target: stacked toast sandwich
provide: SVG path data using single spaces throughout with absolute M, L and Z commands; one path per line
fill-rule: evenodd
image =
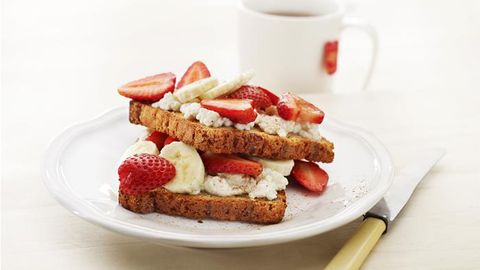
M 333 144 L 321 136 L 318 127 L 323 121 L 324 113 L 314 105 L 291 93 L 277 94 L 261 87 L 247 84 L 254 74 L 250 71 L 241 74 L 226 82 L 220 82 L 212 76 L 204 63 L 197 61 L 190 66 L 177 84 L 174 73 L 163 73 L 128 83 L 117 89 L 121 95 L 130 98 L 129 119 L 131 123 L 144 126 L 147 132 L 125 151 L 118 171 L 120 183 L 119 202 L 123 207 L 137 213 L 150 213 L 155 212 L 195 219 L 213 219 L 265 224 L 277 223 L 282 220 L 287 206 L 286 189 L 289 181 L 295 181 L 313 193 L 321 194 L 329 180 L 327 174 L 316 162 L 330 163 L 334 160 Z

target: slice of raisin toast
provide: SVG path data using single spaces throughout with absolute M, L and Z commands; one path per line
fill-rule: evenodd
M 259 130 L 255 129 L 248 131 L 244 131 L 229 127 L 214 128 L 205 126 L 196 121 L 185 119 L 181 113 L 167 111 L 153 107 L 150 104 L 132 100 L 130 101 L 129 116 L 130 123 L 142 125 L 150 129 L 162 132 L 192 146 L 198 150 L 216 153 L 225 153 L 230 154 L 237 153 L 272 159 L 292 159 L 296 160 L 303 159 L 328 163 L 332 162 L 334 157 L 334 144 L 324 138 L 317 141 L 312 140 L 295 135 L 291 135 L 287 137 L 282 137 L 268 134 Z
M 119 190 L 119 203 L 125 208 L 133 212 L 145 214 L 154 212 L 194 219 L 211 219 L 233 221 L 240 221 L 261 224 L 272 224 L 279 223 L 283 218 L 287 206 L 286 201 L 286 196 L 284 191 L 279 191 L 275 200 L 269 200 L 260 198 L 252 199 L 245 195 L 241 196 L 220 197 L 203 193 L 196 195 L 183 194 L 170 192 L 163 188 L 159 188 L 145 194 L 139 195 L 129 195 Z

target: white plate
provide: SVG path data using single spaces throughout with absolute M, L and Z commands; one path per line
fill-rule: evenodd
M 387 190 L 392 181 L 393 167 L 389 154 L 381 143 L 372 135 L 364 131 L 338 122 L 328 117 L 321 126 L 321 133 L 335 144 L 335 159 L 333 163 L 320 165 L 330 174 L 330 180 L 326 190 L 321 196 L 309 194 L 291 183 L 287 189 L 287 210 L 283 222 L 273 225 L 255 225 L 237 222 L 228 222 L 205 220 L 201 223 L 195 220 L 158 214 L 139 215 L 124 209 L 117 204 L 118 177 L 117 173 L 118 159 L 126 148 L 135 141 L 142 128 L 128 123 L 128 109 L 123 107 L 114 109 L 90 121 L 70 127 L 53 140 L 48 149 L 44 165 L 44 181 L 48 189 L 62 205 L 80 217 L 114 231 L 151 240 L 159 243 L 183 246 L 218 248 L 223 247 L 241 247 L 265 245 L 290 241 L 316 235 L 343 225 L 361 216 L 377 202 Z

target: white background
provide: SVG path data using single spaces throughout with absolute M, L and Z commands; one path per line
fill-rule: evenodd
M 267 269 L 295 268 L 318 269 L 327 262 L 358 225 L 358 221 L 326 234 L 290 244 L 263 248 L 215 251 L 161 247 L 112 233 L 92 225 L 72 215 L 53 200 L 41 183 L 41 158 L 49 140 L 70 124 L 88 119 L 114 106 L 126 104 L 126 100 L 118 96 L 115 90 L 118 85 L 145 75 L 171 70 L 180 74 L 193 60 L 202 59 L 219 78 L 237 72 L 234 1 L 186 1 L 32 1 L 2 1 L 2 171 L 2 265 L 6 269 L 153 269 L 165 267 L 215 269 L 263 266 Z M 384 0 L 347 1 L 348 13 L 366 18 L 377 28 L 380 38 L 379 60 L 368 94 L 349 93 L 359 88 L 368 56 L 369 45 L 367 38 L 353 31 L 346 33 L 341 41 L 340 61 L 335 91 L 343 94 L 311 97 L 315 102 L 336 118 L 367 128 L 380 137 L 390 149 L 409 149 L 430 144 L 447 146 L 448 154 L 425 180 L 389 234 L 384 237 L 367 262 L 366 269 L 472 269 L 480 267 L 480 202 L 478 194 L 480 177 L 478 166 L 480 108 L 480 1 Z

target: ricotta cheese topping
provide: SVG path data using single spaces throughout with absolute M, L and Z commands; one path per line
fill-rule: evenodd
M 152 104 L 153 107 L 157 107 L 163 110 L 165 110 L 170 111 L 168 110 L 174 111 L 178 111 L 180 108 L 182 104 L 171 92 L 164 94 L 163 98 L 156 102 Z
M 252 121 L 252 122 L 245 124 L 235 123 L 234 126 L 236 129 L 243 130 L 251 130 L 255 125 L 255 121 Z M 258 118 L 258 115 L 257 116 Z
M 315 140 L 319 140 L 322 138 L 318 129 L 318 125 L 310 123 L 297 123 L 299 122 L 285 120 L 278 116 L 274 116 L 262 114 L 258 114 L 256 121 L 256 125 L 263 131 L 269 134 L 278 135 L 281 137 L 286 137 L 289 133 L 293 133 L 309 139 Z
M 234 174 L 219 174 L 216 176 L 206 176 L 204 184 L 204 190 L 208 193 L 219 196 L 230 196 L 246 194 L 252 199 L 260 197 L 266 198 L 269 200 L 273 200 L 277 198 L 277 191 L 285 189 L 288 181 L 282 174 L 268 168 L 264 168 L 261 175 L 255 178 L 246 175 Z
M 232 125 L 232 121 L 228 118 L 222 117 L 217 112 L 209 110 L 204 108 L 200 108 L 197 113 L 196 118 L 199 122 L 205 125 L 211 127 L 209 126 L 218 127 L 227 126 L 227 127 Z
M 196 102 L 191 102 L 182 104 L 173 94 L 167 93 L 162 99 L 157 102 L 152 104 L 152 106 L 165 110 L 172 111 L 180 111 L 186 119 L 195 119 L 204 125 L 211 127 L 233 127 L 239 130 L 250 130 L 256 126 L 261 130 L 266 133 L 282 137 L 286 137 L 291 133 L 313 140 L 319 140 L 322 138 L 318 129 L 318 125 L 310 123 L 297 123 L 299 122 L 285 120 L 278 116 L 262 114 L 258 114 L 256 120 L 246 124 L 234 123 L 229 119 L 221 116 L 216 112 L 201 107 L 200 103 Z

